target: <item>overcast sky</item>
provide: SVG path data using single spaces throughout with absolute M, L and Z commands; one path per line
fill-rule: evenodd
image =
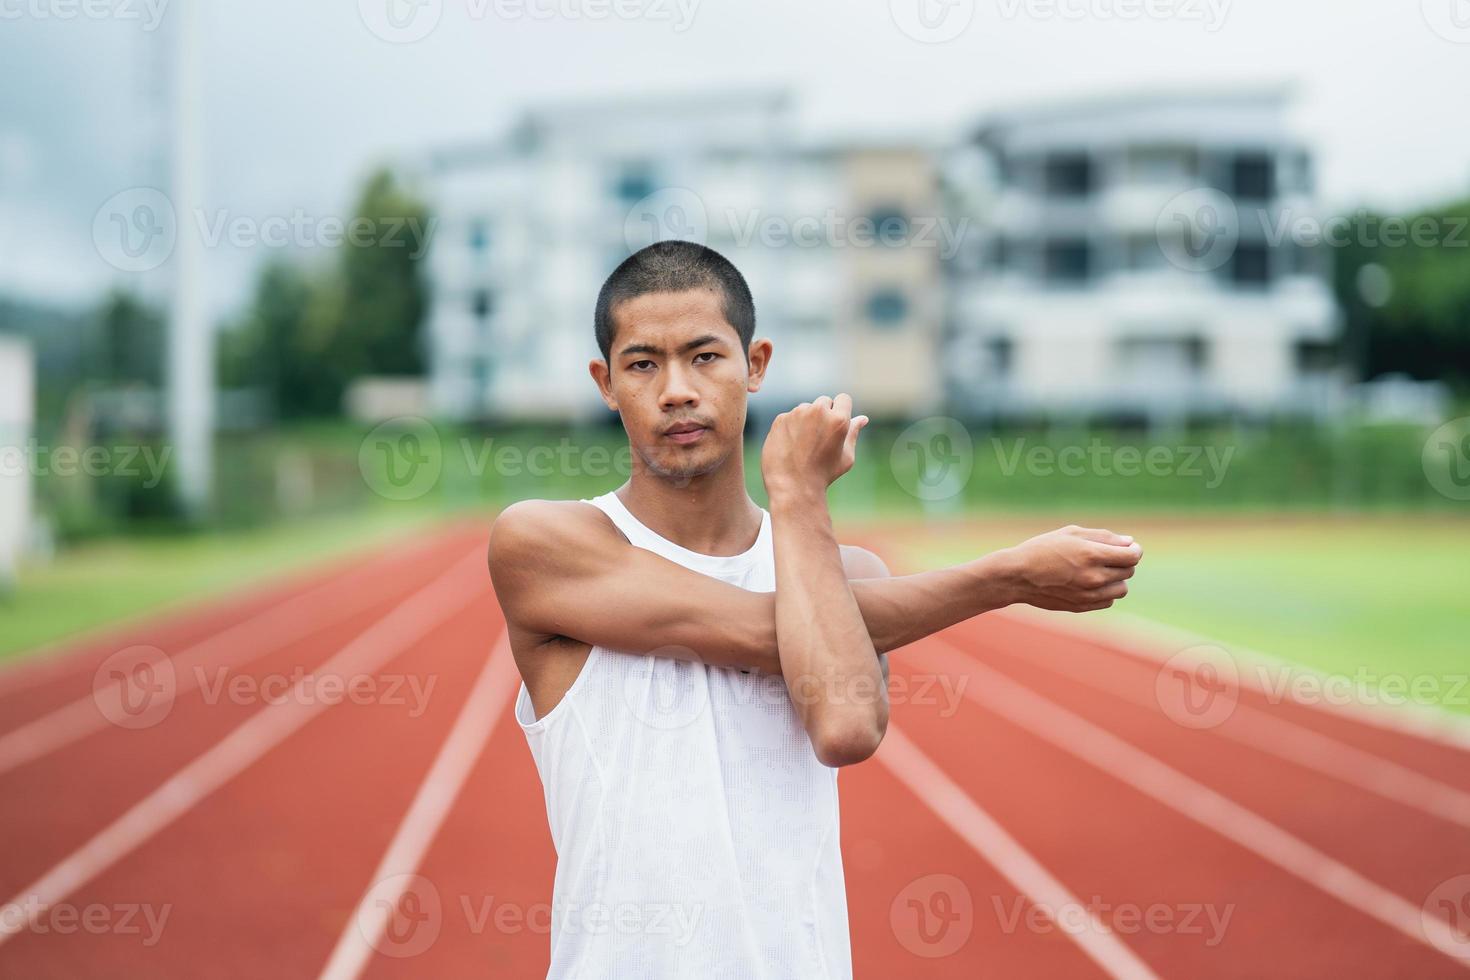
M 796 94 L 800 129 L 807 133 L 944 136 L 991 108 L 1044 97 L 1233 81 L 1293 81 L 1299 88 L 1297 123 L 1317 151 L 1320 188 L 1329 205 L 1407 208 L 1470 193 L 1470 0 L 415 0 L 309 0 L 240 0 L 211 3 L 203 16 L 206 134 L 206 207 L 257 220 L 275 215 L 342 213 L 362 173 L 376 161 L 493 133 L 526 104 L 581 97 L 784 85 Z M 82 304 L 119 276 L 92 248 L 92 218 L 108 197 L 145 179 L 159 150 L 157 121 L 145 113 L 158 75 L 156 18 L 173 19 L 167 0 L 0 0 L 0 292 Z M 210 303 L 218 314 L 239 305 L 252 268 L 269 248 L 209 250 Z M 386 18 L 393 2 L 402 29 Z

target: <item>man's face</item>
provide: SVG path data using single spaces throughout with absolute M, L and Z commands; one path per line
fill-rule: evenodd
M 611 311 L 615 326 L 608 364 L 596 360 L 589 366 L 609 407 L 619 412 L 633 450 L 650 470 L 661 477 L 684 481 L 715 471 L 733 454 L 742 451 L 747 395 L 759 389 L 769 358 L 770 342 L 760 340 L 751 345 L 749 365 L 736 330 L 725 320 L 719 292 L 704 289 L 670 293 L 651 293 L 623 302 Z

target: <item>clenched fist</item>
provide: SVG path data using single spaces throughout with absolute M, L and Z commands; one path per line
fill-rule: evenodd
M 1046 609 L 1081 612 L 1106 608 L 1128 593 L 1127 579 L 1132 577 L 1142 556 L 1142 548 L 1129 536 L 1119 535 L 1107 530 L 1083 528 L 1073 525 L 1029 539 L 1007 551 L 1018 592 L 1016 601 Z
M 828 486 L 852 467 L 858 434 L 869 421 L 867 416 L 852 416 L 852 400 L 846 393 L 840 393 L 834 398 L 822 396 L 809 403 L 805 402 L 775 418 L 763 447 L 761 462 L 763 479 L 769 496 L 773 498 L 789 494 L 824 494 Z

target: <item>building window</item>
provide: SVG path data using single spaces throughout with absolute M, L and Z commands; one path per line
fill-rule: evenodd
M 867 318 L 878 327 L 890 328 L 898 326 L 907 318 L 909 306 L 907 298 L 901 290 L 894 288 L 880 288 L 871 294 L 866 305 Z
M 493 379 L 494 370 L 491 358 L 487 356 L 479 356 L 471 359 L 470 366 L 471 382 L 475 390 L 483 397 L 487 395 Z
M 1264 243 L 1248 243 L 1242 242 L 1237 245 L 1230 259 L 1223 267 L 1230 282 L 1239 287 L 1248 289 L 1263 288 L 1270 283 L 1270 251 Z
M 631 206 L 657 191 L 656 181 L 652 169 L 648 165 L 639 163 L 623 166 L 614 183 L 614 195 L 625 205 Z
M 1168 268 L 1168 263 L 1156 235 L 1133 235 L 1126 238 L 1123 245 L 1123 260 L 1125 269 L 1129 271 L 1148 271 Z
M 490 291 L 481 289 L 473 292 L 471 299 L 471 306 L 472 312 L 476 319 L 482 322 L 489 318 L 493 310 L 493 299 Z
M 1295 360 L 1296 368 L 1299 373 L 1325 373 L 1337 367 L 1339 360 L 1339 352 L 1336 344 L 1332 342 L 1314 341 L 1298 341 L 1295 346 Z
M 1011 247 L 1009 239 L 1005 235 L 997 234 L 993 239 L 991 245 L 991 265 L 997 272 L 1003 272 L 1008 268 L 1011 262 Z
M 1050 154 L 1045 161 L 1043 171 L 1044 191 L 1048 196 L 1061 197 L 1084 197 L 1091 193 L 1093 184 L 1093 170 L 1090 158 L 1084 153 Z
M 1043 279 L 1049 283 L 1078 284 L 1085 283 L 1089 278 L 1091 271 L 1091 248 L 1087 240 L 1053 240 L 1046 243 L 1043 250 Z
M 1279 181 L 1282 190 L 1293 193 L 1312 194 L 1314 181 L 1311 156 L 1303 151 L 1294 151 L 1284 157 Z
M 1244 200 L 1261 201 L 1270 200 L 1274 195 L 1274 172 L 1271 157 L 1264 153 L 1242 153 L 1235 156 L 1232 161 L 1230 182 L 1232 189 L 1232 195 L 1237 201 Z
M 873 226 L 875 239 L 880 245 L 895 246 L 907 244 L 909 236 L 909 222 L 903 211 L 896 207 L 889 206 L 876 209 L 870 216 Z
M 488 249 L 489 241 L 488 227 L 483 220 L 472 220 L 469 226 L 468 245 L 471 251 L 477 254 L 482 254 Z
M 1008 337 L 998 337 L 990 339 L 985 342 L 985 349 L 991 377 L 1005 377 L 1011 373 L 1014 360 L 1014 341 Z
M 1132 381 L 1146 381 L 1162 384 L 1177 383 L 1196 378 L 1204 372 L 1208 358 L 1208 346 L 1202 337 L 1194 336 L 1176 338 L 1135 336 L 1120 338 L 1116 347 L 1119 374 Z

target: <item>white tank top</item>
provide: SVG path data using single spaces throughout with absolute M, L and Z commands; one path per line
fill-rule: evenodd
M 780 677 L 592 646 L 583 668 L 561 701 L 538 720 L 523 683 L 514 708 L 540 774 L 557 861 L 552 907 L 550 980 L 849 980 L 851 957 L 839 832 L 837 770 L 820 764 Z M 770 514 L 763 510 L 759 537 L 749 551 L 729 557 L 703 555 L 670 542 L 638 522 L 612 492 L 585 502 L 603 509 L 633 544 L 697 571 L 752 591 L 775 591 L 775 573 Z

